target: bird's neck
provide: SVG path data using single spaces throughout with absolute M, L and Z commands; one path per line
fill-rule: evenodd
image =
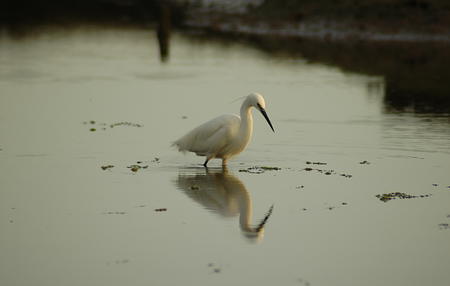
M 251 106 L 250 106 L 243 104 L 240 111 L 241 122 L 240 129 L 240 133 L 246 137 L 249 137 L 246 139 L 250 139 L 252 133 L 253 125 L 253 120 L 251 110 Z

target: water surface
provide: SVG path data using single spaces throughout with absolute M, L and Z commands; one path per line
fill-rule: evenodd
M 354 73 L 299 56 L 276 56 L 239 42 L 201 41 L 188 35 L 172 34 L 169 61 L 161 64 L 155 31 L 131 28 L 80 27 L 68 30 L 52 28 L 33 35 L 13 38 L 4 33 L 0 41 L 0 230 L 0 284 L 7 285 L 299 285 L 448 285 L 450 256 L 450 208 L 450 127 L 448 115 L 441 113 L 388 112 L 385 99 L 385 77 Z M 231 161 L 227 170 L 221 170 L 220 161 L 211 161 L 209 171 L 201 167 L 204 158 L 179 154 L 169 144 L 197 124 L 223 113 L 237 113 L 241 104 L 238 98 L 254 91 L 262 93 L 266 99 L 268 113 L 277 132 L 272 133 L 262 116 L 256 112 L 253 140 L 245 152 Z M 403 192 L 415 198 L 381 201 L 375 195 Z M 273 204 L 273 211 L 262 228 L 256 227 L 269 213 Z M 252 166 L 277 167 L 281 170 L 256 169 Z

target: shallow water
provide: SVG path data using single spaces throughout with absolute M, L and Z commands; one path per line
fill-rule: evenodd
M 136 29 L 83 27 L 69 30 L 49 29 L 35 35 L 11 38 L 4 33 L 0 41 L 0 230 L 0 285 L 226 285 L 449 285 L 450 229 L 450 122 L 447 114 L 387 113 L 383 95 L 384 78 L 344 72 L 338 68 L 310 62 L 303 58 L 277 57 L 236 42 L 199 41 L 176 33 L 172 35 L 170 61 L 161 64 L 154 32 Z M 232 160 L 227 170 L 222 170 L 219 160 L 211 161 L 209 170 L 202 169 L 203 158 L 181 154 L 170 148 L 170 143 L 194 126 L 221 113 L 237 113 L 240 105 L 238 98 L 256 90 L 265 96 L 268 113 L 276 130 L 273 134 L 261 115 L 256 112 L 253 140 L 245 152 Z M 415 198 L 381 201 L 375 196 L 396 192 L 405 193 Z M 258 230 L 257 225 L 268 215 L 264 227 Z M 252 166 L 282 168 L 272 170 Z

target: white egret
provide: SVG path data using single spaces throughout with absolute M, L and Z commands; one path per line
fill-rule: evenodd
M 240 109 L 240 116 L 232 114 L 227 114 L 217 117 L 198 126 L 173 143 L 181 152 L 193 152 L 200 156 L 207 156 L 203 165 L 207 167 L 208 161 L 214 158 L 218 158 L 222 159 L 222 165 L 226 167 L 227 160 L 243 151 L 248 144 L 251 138 L 253 129 L 253 119 L 251 111 L 252 107 L 256 108 L 260 111 L 267 121 L 274 133 L 274 129 L 265 110 L 265 101 L 261 94 L 253 93 L 246 97 Z

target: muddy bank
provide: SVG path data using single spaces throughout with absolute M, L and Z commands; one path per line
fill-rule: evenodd
M 284 36 L 320 39 L 339 41 L 344 40 L 419 42 L 450 42 L 450 6 L 447 1 L 437 0 L 401 0 L 379 1 L 370 0 L 358 1 L 316 1 L 266 0 L 257 5 L 248 5 L 245 12 L 231 12 L 225 8 L 219 9 L 192 8 L 187 10 L 187 18 L 184 24 L 190 27 L 204 28 L 213 31 L 257 35 Z

